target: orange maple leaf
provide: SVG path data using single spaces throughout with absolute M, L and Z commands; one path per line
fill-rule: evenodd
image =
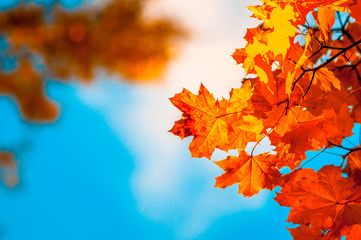
M 308 179 L 307 176 L 292 184 L 288 184 L 283 187 L 281 193 L 278 193 L 275 199 L 280 205 L 292 207 L 287 221 L 302 225 L 309 225 L 315 230 L 324 230 L 329 229 L 327 235 L 335 237 L 340 237 L 342 230 L 356 224 L 361 224 L 361 187 L 357 185 L 351 178 L 344 178 L 341 174 L 341 168 L 330 165 L 324 167 L 317 172 L 318 179 L 314 180 Z
M 228 117 L 226 109 L 229 104 L 227 100 L 223 99 L 222 101 L 215 100 L 212 94 L 201 84 L 198 96 L 185 89 L 180 93 L 169 99 L 173 105 L 183 112 L 183 120 L 178 121 L 170 131 L 170 132 L 183 138 L 191 135 L 195 136 L 189 147 L 192 157 L 206 157 L 210 159 L 212 154 L 216 148 L 227 151 L 229 143 L 228 134 L 230 127 L 226 118 Z M 180 128 L 187 129 L 185 130 L 180 130 Z
M 224 174 L 216 178 L 215 187 L 223 188 L 228 187 L 234 184 L 238 183 L 239 187 L 238 193 L 242 194 L 248 197 L 252 196 L 258 192 L 263 189 L 267 189 L 272 190 L 276 185 L 281 174 L 275 166 L 277 159 L 275 155 L 269 155 L 269 153 L 265 153 L 260 155 L 254 156 L 249 156 L 246 152 L 239 150 L 239 157 L 231 156 L 227 157 L 227 159 L 215 162 L 215 163 L 226 172 Z

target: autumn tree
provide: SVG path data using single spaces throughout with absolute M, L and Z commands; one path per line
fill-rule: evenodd
M 194 136 L 189 146 L 192 157 L 205 157 L 210 159 L 215 149 L 226 151 L 233 149 L 238 150 L 238 156 L 229 156 L 225 159 L 213 162 L 224 170 L 224 174 L 216 178 L 215 187 L 224 188 L 235 184 L 239 186 L 238 193 L 249 198 L 263 189 L 273 190 L 277 186 L 282 187 L 274 199 L 282 206 L 286 206 L 291 208 L 288 218 L 295 226 L 289 230 L 295 240 L 339 239 L 345 235 L 347 240 L 360 239 L 361 233 L 361 145 L 347 148 L 343 140 L 353 135 L 352 128 L 361 122 L 361 3 L 356 0 L 335 0 L 317 1 L 261 0 L 263 5 L 249 7 L 254 17 L 262 22 L 258 27 L 249 29 L 244 37 L 247 43 L 244 47 L 236 50 L 232 56 L 237 63 L 242 65 L 247 77 L 243 79 L 240 88 L 232 89 L 229 98 L 217 100 L 202 84 L 197 95 L 185 90 L 169 99 L 183 114 L 170 131 L 181 138 Z M 331 149 L 340 149 L 344 151 L 339 156 L 339 164 L 331 165 L 321 157 L 307 158 L 306 151 L 319 151 L 318 155 Z M 255 149 L 260 148 L 260 142 L 267 137 L 274 149 L 270 152 L 255 155 Z M 310 161 L 317 161 L 324 166 L 317 171 L 306 167 Z M 246 146 L 254 145 L 250 151 L 246 151 Z
M 57 104 L 46 95 L 46 85 L 48 81 L 69 82 L 73 79 L 85 84 L 94 80 L 95 70 L 100 69 L 112 74 L 117 74 L 124 80 L 135 83 L 142 83 L 153 80 L 159 76 L 167 63 L 174 53 L 176 43 L 186 34 L 175 22 L 168 18 L 151 19 L 144 15 L 146 0 L 109 0 L 106 5 L 88 6 L 70 11 L 63 8 L 59 5 L 55 5 L 48 9 L 43 6 L 30 3 L 22 3 L 14 8 L 0 11 L 0 37 L 6 44 L 1 43 L 0 70 L 0 95 L 9 97 L 18 105 L 22 119 L 32 123 L 47 123 L 56 121 L 59 115 Z M 6 151 L 0 151 L 0 173 L 8 186 L 14 186 L 18 180 L 14 154 Z M 9 66 L 8 62 L 16 62 Z

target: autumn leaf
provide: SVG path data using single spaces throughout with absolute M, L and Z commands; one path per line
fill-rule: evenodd
M 292 23 L 295 19 L 297 14 L 291 5 L 287 5 L 283 8 L 280 6 L 276 7 L 270 14 L 269 20 L 273 27 L 273 31 L 268 34 L 268 45 L 270 49 L 276 56 L 280 54 L 283 56 L 286 56 L 287 52 L 291 45 L 292 39 L 295 35 L 297 28 Z
M 269 153 L 265 153 L 260 155 L 254 156 L 249 156 L 246 152 L 239 150 L 239 157 L 231 156 L 227 157 L 227 159 L 215 162 L 215 163 L 226 172 L 224 174 L 216 178 L 215 187 L 223 188 L 228 187 L 234 184 L 238 183 L 239 187 L 238 193 L 242 194 L 247 197 L 253 196 L 263 189 L 267 189 L 272 190 L 276 186 L 278 179 L 280 175 L 279 171 L 275 168 L 275 164 L 278 159 L 273 155 L 269 155 Z
M 318 179 L 314 181 L 304 178 L 291 185 L 287 185 L 282 188 L 282 192 L 277 194 L 275 200 L 285 206 L 292 207 L 289 214 L 288 221 L 295 224 L 306 225 L 310 224 L 314 230 L 318 230 L 329 229 L 329 234 L 339 237 L 343 228 L 361 223 L 361 187 L 357 186 L 352 179 L 342 177 L 340 167 L 330 166 L 325 166 L 317 172 Z
M 228 116 L 227 113 L 227 107 L 229 106 L 229 102 L 225 100 L 219 101 L 214 99 L 213 95 L 209 93 L 207 89 L 201 84 L 198 95 L 195 95 L 185 89 L 181 93 L 177 94 L 169 100 L 173 103 L 172 104 L 182 111 L 184 120 L 180 120 L 183 122 L 176 122 L 175 126 L 170 130 L 173 134 L 178 135 L 182 138 L 192 135 L 194 136 L 189 148 L 193 157 L 206 157 L 210 159 L 215 147 L 224 150 L 228 150 L 229 141 L 228 136 L 228 131 L 230 127 L 226 120 Z M 184 122 L 183 127 L 185 130 L 179 130 L 179 125 Z M 187 134 L 181 133 L 183 131 Z
M 245 60 L 247 56 L 247 54 L 244 49 L 236 49 L 234 53 L 232 55 L 233 58 L 236 62 L 238 64 L 244 63 Z

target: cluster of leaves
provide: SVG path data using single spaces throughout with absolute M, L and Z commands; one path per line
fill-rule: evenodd
M 215 149 L 225 150 L 238 149 L 239 156 L 229 156 L 223 160 L 214 162 L 226 172 L 216 179 L 215 187 L 224 188 L 238 183 L 240 194 L 249 197 L 264 189 L 272 190 L 277 186 L 282 187 L 275 199 L 281 206 L 291 207 L 288 222 L 299 225 L 289 230 L 296 240 L 339 239 L 343 236 L 347 236 L 347 240 L 358 239 L 361 234 L 361 146 L 347 148 L 341 145 L 343 140 L 353 134 L 352 130 L 355 124 L 361 124 L 361 4 L 356 1 L 338 0 L 317 1 L 313 0 L 262 0 L 263 5 L 248 7 L 254 12 L 253 17 L 263 21 L 259 27 L 248 29 L 245 38 L 247 42 L 246 46 L 234 52 L 233 57 L 243 68 L 250 77 L 244 79 L 240 88 L 232 89 L 229 99 L 216 100 L 202 84 L 197 96 L 185 89 L 169 100 L 184 114 L 170 131 L 182 139 L 189 136 L 194 136 L 189 146 L 192 157 L 206 157 L 210 159 Z M 330 148 L 342 148 L 346 153 L 340 157 L 340 166 L 326 165 L 316 172 L 312 169 L 303 168 L 306 163 L 314 159 L 307 159 L 306 151 L 323 151 Z M 269 138 L 274 151 L 255 155 L 254 150 L 264 138 Z M 247 144 L 257 142 L 250 152 L 245 151 Z M 280 169 L 287 167 L 291 171 L 287 174 L 281 174 Z
M 105 5 L 68 11 L 56 5 L 49 10 L 39 5 L 31 4 L 21 4 L 14 8 L 0 12 L 0 37 L 6 41 L 6 47 L 2 47 L 0 58 L 2 66 L 0 70 L 0 94 L 11 98 L 17 103 L 23 119 L 30 122 L 52 122 L 56 120 L 59 114 L 57 105 L 46 94 L 45 87 L 48 80 L 68 81 L 73 78 L 86 83 L 91 81 L 94 77 L 94 70 L 100 68 L 112 73 L 117 73 L 125 80 L 133 82 L 142 82 L 154 79 L 159 76 L 174 52 L 174 48 L 179 39 L 183 38 L 185 33 L 179 26 L 169 19 L 149 19 L 143 14 L 146 0 L 111 0 Z M 15 60 L 15 67 L 9 67 L 6 63 Z

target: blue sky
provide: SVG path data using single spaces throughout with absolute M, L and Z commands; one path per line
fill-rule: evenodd
M 245 239 L 292 239 L 284 224 L 289 210 L 280 206 L 271 198 L 276 195 L 263 190 L 259 196 L 245 198 L 236 194 L 237 186 L 224 190 L 213 188 L 215 177 L 223 172 L 206 159 L 191 159 L 187 147 L 190 140 L 183 141 L 167 132 L 181 115 L 167 100 L 184 87 L 195 92 L 202 81 L 217 97 L 226 96 L 232 87 L 239 87 L 243 72 L 230 57 L 233 51 L 244 44 L 242 37 L 247 27 L 254 26 L 258 23 L 248 17 L 250 13 L 245 7 L 256 2 L 233 0 L 224 1 L 212 0 L 184 1 L 164 0 L 156 2 L 149 10 L 149 15 L 171 15 L 188 27 L 192 33 L 191 39 L 185 43 L 179 56 L 169 66 L 162 77 L 163 84 L 157 85 L 131 85 L 121 81 L 118 76 L 110 76 L 100 71 L 94 84 L 85 86 L 76 83 L 64 84 L 49 82 L 47 88 L 49 96 L 59 103 L 62 115 L 55 124 L 40 125 L 24 122 L 19 116 L 16 106 L 7 98 L 0 98 L 0 108 L 4 117 L 0 119 L 0 146 L 14 151 L 20 161 L 20 184 L 14 189 L 0 188 L 0 239 L 8 240 L 87 239 Z M 80 1 L 61 1 L 67 9 L 79 5 Z M 225 153 L 217 152 L 212 160 L 221 160 Z M 9 7 L 13 1 L 1 1 L 1 8 Z
M 236 205 L 245 203 L 241 197 L 236 195 L 235 191 L 226 191 L 212 188 L 213 179 L 202 178 L 216 176 L 204 172 L 199 176 L 188 176 L 190 181 L 185 181 L 185 186 L 180 191 L 189 196 L 182 196 L 181 200 L 164 199 L 164 196 L 155 196 L 159 204 L 150 203 L 150 206 L 139 206 L 139 201 L 144 202 L 148 199 L 137 199 L 131 181 L 132 176 L 137 167 L 131 153 L 125 146 L 125 140 L 115 135 L 102 114 L 96 109 L 92 109 L 80 102 L 73 86 L 58 86 L 49 86 L 49 93 L 62 107 L 62 116 L 56 124 L 44 126 L 32 126 L 19 119 L 16 107 L 4 98 L 0 103 L 0 107 L 8 118 L 0 120 L 1 142 L 3 146 L 16 146 L 21 143 L 15 150 L 21 162 L 20 166 L 21 184 L 14 189 L 0 188 L 1 213 L 0 222 L 2 239 L 97 239 L 218 239 L 226 237 L 233 239 L 266 239 L 282 239 L 281 236 L 289 236 L 283 225 L 287 213 L 286 209 L 277 207 L 277 202 L 267 201 L 256 210 Z M 190 213 L 186 211 L 193 209 L 192 203 L 200 200 L 206 205 L 202 216 L 192 215 L 196 219 L 195 225 L 200 224 L 201 232 L 187 233 L 187 229 L 180 229 L 179 225 L 187 223 Z M 214 212 L 214 207 L 225 213 L 217 214 L 212 223 L 204 229 L 201 222 L 208 220 L 203 218 L 209 216 L 206 211 Z M 206 195 L 213 198 L 208 204 L 197 191 L 205 188 L 212 194 Z M 194 161 L 200 159 L 190 159 L 187 151 L 179 154 L 183 161 Z M 231 206 L 228 212 L 224 210 L 223 204 Z M 121 86 L 117 90 L 122 94 L 127 95 Z M 164 216 L 155 216 L 153 210 Z M 211 204 L 215 200 L 220 202 L 217 204 Z M 170 194 L 165 191 L 157 194 Z M 260 201 L 248 199 L 246 203 L 250 201 Z M 196 164 L 199 171 L 203 170 Z M 244 211 L 234 211 L 241 208 Z M 269 238 L 271 233 L 275 238 Z M 197 173 L 192 171 L 191 175 Z

